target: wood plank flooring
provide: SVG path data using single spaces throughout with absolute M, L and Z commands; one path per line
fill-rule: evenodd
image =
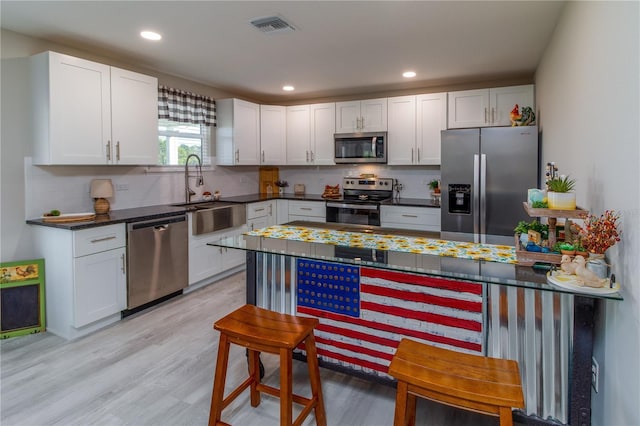
M 211 328 L 214 321 L 242 305 L 245 299 L 245 273 L 239 273 L 209 286 L 171 300 L 125 319 L 110 327 L 70 343 L 50 333 L 42 333 L 0 341 L 0 422 L 3 426 L 78 425 L 203 425 L 207 424 L 219 334 Z M 321 377 L 329 426 L 363 425 L 372 426 L 392 425 L 395 400 L 395 388 L 321 368 Z M 223 411 L 222 421 L 238 426 L 279 425 L 279 400 L 265 394 L 259 407 L 251 409 L 248 390 Z M 497 418 L 455 409 L 419 399 L 417 416 L 419 425 L 498 425 Z M 246 377 L 246 361 L 243 349 L 232 346 L 227 384 L 227 393 Z M 310 396 L 306 365 L 294 359 L 294 392 Z M 278 387 L 278 365 L 276 356 L 262 355 L 266 370 L 265 382 Z M 311 414 L 303 424 L 315 426 L 315 417 Z

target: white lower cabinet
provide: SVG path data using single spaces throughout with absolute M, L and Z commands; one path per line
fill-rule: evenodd
M 381 207 L 381 227 L 440 232 L 441 224 L 440 208 L 403 206 L 382 206 Z
M 189 234 L 189 287 L 209 279 L 215 276 L 226 272 L 244 264 L 246 257 L 244 251 L 207 245 L 209 243 L 224 238 L 235 236 L 247 231 L 246 225 L 236 228 L 199 235 Z M 190 223 L 192 219 L 192 214 L 188 214 Z M 189 228 L 192 229 L 191 223 Z
M 126 250 L 124 246 L 120 248 L 76 258 L 74 260 L 75 279 L 74 286 L 74 327 L 81 327 L 126 309 L 126 285 L 125 262 Z
M 283 199 L 277 199 L 276 202 L 276 224 L 281 224 L 285 223 L 289 221 L 289 214 L 288 212 L 289 200 Z
M 288 218 L 289 221 L 299 221 L 326 222 L 326 203 L 323 201 L 297 201 L 290 200 L 288 208 L 289 213 Z
M 41 257 L 45 258 L 46 282 L 45 286 L 46 300 L 47 330 L 66 339 L 73 339 L 90 333 L 120 319 L 120 311 L 126 309 L 126 236 L 125 223 L 74 231 L 42 226 L 34 227 L 36 249 Z
M 247 204 L 246 209 L 247 207 L 247 226 L 249 230 L 259 229 L 274 225 L 276 224 L 277 204 L 276 205 L 277 200 L 268 200 L 270 201 L 265 201 Z
M 206 234 L 203 236 L 195 236 L 191 239 L 189 249 L 189 284 L 190 286 L 242 265 L 245 261 L 245 252 L 242 250 L 238 250 L 212 246 L 208 245 L 208 243 L 224 238 L 238 235 L 246 231 L 246 227 L 241 227 L 228 231 L 217 232 Z

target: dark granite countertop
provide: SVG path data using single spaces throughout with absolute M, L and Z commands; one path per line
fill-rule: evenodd
M 55 223 L 45 222 L 40 218 L 27 220 L 26 223 L 33 225 L 38 225 L 70 230 L 78 230 L 121 223 L 128 223 L 161 218 L 178 215 L 187 211 L 186 207 L 178 207 L 170 205 L 157 205 L 143 207 L 110 211 L 108 215 L 102 216 L 96 216 L 95 220 L 87 221 Z
M 167 204 L 117 210 L 113 210 L 106 216 L 102 217 L 98 216 L 95 220 L 77 222 L 55 223 L 45 222 L 40 218 L 26 220 L 26 224 L 45 226 L 70 230 L 78 230 L 121 223 L 130 223 L 172 216 L 191 211 L 190 205 L 179 206 Z M 327 201 L 319 194 L 312 194 L 296 195 L 290 193 L 270 195 L 255 193 L 254 194 L 226 197 L 221 198 L 220 201 L 243 204 L 264 201 L 281 199 L 295 201 Z M 384 202 L 383 205 L 428 207 L 441 207 L 431 199 L 401 198 Z M 205 201 L 199 201 L 190 204 L 197 204 Z M 331 201 L 343 201 L 341 199 Z
M 403 198 L 388 200 L 381 203 L 381 205 L 406 206 L 423 207 L 440 208 L 440 201 L 430 197 L 428 198 Z

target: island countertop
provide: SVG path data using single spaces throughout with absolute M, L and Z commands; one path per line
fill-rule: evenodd
M 545 270 L 535 269 L 529 266 L 518 265 L 515 261 L 515 247 L 498 245 L 463 243 L 441 240 L 437 233 L 352 225 L 296 221 L 283 225 L 279 225 L 208 243 L 215 246 L 313 259 L 327 260 L 398 271 L 476 282 L 526 288 L 542 291 L 583 295 L 584 297 L 623 300 L 619 292 L 609 293 L 579 292 L 548 284 Z M 364 260 L 368 252 L 383 254 L 374 261 Z M 492 252 L 505 258 L 498 261 Z M 351 249 L 349 255 L 345 255 L 344 247 Z M 513 251 L 513 259 L 507 256 Z M 358 253 L 365 253 L 361 258 Z M 424 251 L 419 248 L 427 246 Z

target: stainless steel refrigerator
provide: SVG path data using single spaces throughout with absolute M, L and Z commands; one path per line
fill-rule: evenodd
M 441 234 L 443 239 L 499 244 L 514 245 L 514 229 L 520 220 L 532 221 L 524 211 L 522 203 L 527 200 L 527 189 L 539 187 L 539 147 L 537 126 L 525 127 L 498 127 L 448 130 L 442 131 L 441 146 Z

